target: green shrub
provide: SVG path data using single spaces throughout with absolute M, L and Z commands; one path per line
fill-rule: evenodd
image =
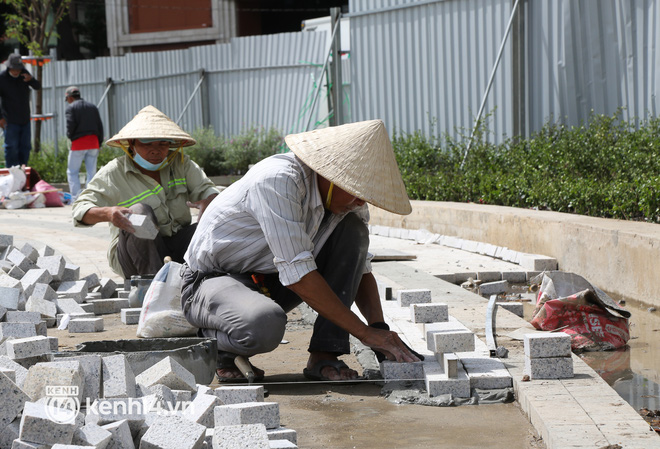
M 226 145 L 223 137 L 217 137 L 212 128 L 200 128 L 191 133 L 193 137 L 197 142 L 195 146 L 184 148 L 184 152 L 194 161 L 203 168 L 208 176 L 215 176 L 227 174 L 225 166 L 225 157 Z
M 498 145 L 491 144 L 484 137 L 485 123 L 480 124 L 467 157 L 462 165 L 469 138 L 466 134 L 455 138 L 444 136 L 442 140 L 435 137 L 427 138 L 418 133 L 404 134 L 393 137 L 393 145 L 409 195 L 413 199 L 445 201 L 474 202 L 518 207 L 544 209 L 602 217 L 660 222 L 660 127 L 660 119 L 654 118 L 649 120 L 629 123 L 621 120 L 621 111 L 611 116 L 592 115 L 588 125 L 571 127 L 549 122 L 529 139 L 509 139 Z
M 263 127 L 252 127 L 226 141 L 224 165 L 229 174 L 244 174 L 248 170 L 250 165 L 254 164 L 267 157 L 280 152 L 283 142 L 283 136 L 274 128 L 267 130 Z

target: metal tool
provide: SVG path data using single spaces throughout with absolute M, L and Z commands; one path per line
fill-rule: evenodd
M 495 332 L 496 328 L 497 299 L 497 295 L 491 295 L 488 303 L 487 310 L 486 320 L 485 325 L 486 343 L 491 357 L 497 357 L 497 345 Z
M 235 357 L 234 362 L 236 366 L 246 378 L 248 381 L 248 385 L 250 385 L 254 382 L 255 375 L 251 365 L 245 357 L 239 355 Z

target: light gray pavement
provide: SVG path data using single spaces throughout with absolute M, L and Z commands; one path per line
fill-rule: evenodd
M 547 448 L 601 448 L 617 444 L 625 448 L 660 448 L 660 438 L 630 406 L 590 368 L 580 358 L 573 356 L 575 378 L 564 380 L 522 381 L 523 355 L 522 334 L 535 331 L 526 321 L 500 308 L 497 317 L 498 344 L 509 348 L 509 358 L 502 360 L 512 375 L 517 398 L 520 406 L 543 439 Z M 433 301 L 449 304 L 449 314 L 473 331 L 483 342 L 486 313 L 486 299 L 435 276 L 460 273 L 464 276 L 479 271 L 516 271 L 521 269 L 517 265 L 488 257 L 434 244 L 418 244 L 413 241 L 376 236 L 372 236 L 372 249 L 377 254 L 395 250 L 416 256 L 416 260 L 391 262 L 374 262 L 374 271 L 379 281 L 397 289 L 427 288 L 432 291 Z M 80 266 L 82 276 L 93 273 L 121 281 L 108 267 L 105 257 L 109 233 L 106 225 L 73 229 L 70 219 L 70 207 L 35 210 L 0 210 L 0 234 L 13 234 L 18 242 L 35 242 L 51 246 L 73 263 Z M 421 330 L 414 325 L 401 329 L 410 343 L 421 338 Z M 506 336 L 513 333 L 519 339 L 513 339 Z

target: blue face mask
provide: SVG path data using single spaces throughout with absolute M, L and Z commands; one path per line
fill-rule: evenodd
M 156 164 L 151 163 L 143 158 L 136 152 L 133 157 L 134 162 L 140 166 L 141 167 L 149 171 L 158 171 L 161 167 L 163 164 L 163 162 Z

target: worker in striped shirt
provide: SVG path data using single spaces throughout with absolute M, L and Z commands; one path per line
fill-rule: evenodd
M 284 335 L 287 313 L 304 301 L 318 313 L 308 350 L 310 354 L 303 374 L 311 380 L 353 380 L 359 375 L 338 358 L 350 352 L 349 335 L 353 335 L 383 358 L 403 362 L 413 362 L 421 359 L 385 324 L 376 283 L 370 265 L 367 203 L 398 214 L 409 214 L 411 207 L 383 121 L 371 120 L 287 136 L 286 141 L 292 152 L 268 157 L 252 167 L 243 178 L 226 189 L 212 201 L 200 221 L 184 258 L 182 305 L 185 316 L 204 336 L 217 339 L 218 347 L 217 375 L 220 381 L 237 381 L 244 375 L 234 362 L 237 356 L 244 358 L 275 350 Z M 366 322 L 350 310 L 353 303 L 357 305 Z M 263 371 L 251 365 L 256 380 L 264 376 Z

